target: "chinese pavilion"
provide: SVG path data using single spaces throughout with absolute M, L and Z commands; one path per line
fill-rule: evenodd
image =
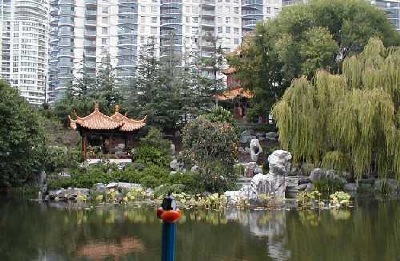
M 69 114 L 68 117 L 70 123 L 70 127 L 75 130 L 78 130 L 82 138 L 82 152 L 84 160 L 96 158 L 100 158 L 106 154 L 115 159 L 131 159 L 130 151 L 133 147 L 134 139 L 135 134 L 146 125 L 145 121 L 146 117 L 140 120 L 131 119 L 119 112 L 120 106 L 116 105 L 114 115 L 108 116 L 100 112 L 98 104 L 96 104 L 93 112 L 85 117 L 80 117 L 75 114 L 76 119 L 72 119 Z
M 236 72 L 236 68 L 228 68 L 222 72 L 227 76 L 227 89 L 220 94 L 216 95 L 217 101 L 228 103 L 233 103 L 233 115 L 236 119 L 240 119 L 244 117 L 249 106 L 249 99 L 253 98 L 253 93 L 242 88 L 239 81 L 235 76 Z

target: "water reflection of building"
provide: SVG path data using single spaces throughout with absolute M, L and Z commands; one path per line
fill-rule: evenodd
M 120 260 L 120 257 L 132 253 L 138 252 L 142 252 L 146 249 L 140 239 L 126 237 L 117 242 L 96 242 L 90 243 L 77 248 L 77 256 L 81 256 L 88 257 L 92 260 L 103 260 L 108 257 L 112 256 L 114 259 L 112 260 Z
M 229 220 L 234 220 L 239 222 L 246 227 L 248 227 L 250 232 L 256 236 L 261 237 L 267 237 L 267 245 L 268 255 L 275 260 L 289 260 L 291 253 L 286 247 L 287 240 L 286 225 L 286 210 L 264 210 L 256 211 L 258 210 L 243 211 L 235 209 L 230 209 L 226 211 L 226 218 Z

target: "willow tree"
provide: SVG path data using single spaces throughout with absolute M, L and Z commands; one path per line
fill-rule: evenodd
M 400 115 L 399 111 L 400 99 L 400 48 L 386 48 L 379 39 L 371 38 L 361 54 L 345 59 L 342 68 L 342 74 L 335 75 L 323 70 L 318 71 L 312 81 L 305 78 L 295 79 L 292 84 L 285 92 L 282 98 L 273 108 L 273 113 L 278 125 L 280 139 L 282 146 L 292 152 L 296 162 L 308 162 L 318 166 L 335 169 L 341 171 L 351 171 L 358 179 L 364 174 L 376 173 L 382 178 L 386 178 L 388 174 L 393 173 L 400 181 Z

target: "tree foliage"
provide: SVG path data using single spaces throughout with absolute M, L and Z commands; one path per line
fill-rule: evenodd
M 0 145 L 0 186 L 14 186 L 23 183 L 41 171 L 43 166 L 45 155 L 44 145 L 45 141 L 44 131 L 41 125 L 40 118 L 37 112 L 19 95 L 17 90 L 12 88 L 2 81 L 0 81 Z
M 400 132 L 399 128 L 400 82 L 400 48 L 385 48 L 381 40 L 372 38 L 361 54 L 347 58 L 343 63 L 342 74 L 333 75 L 323 70 L 318 71 L 314 79 L 310 82 L 304 77 L 294 80 L 291 87 L 287 89 L 281 100 L 274 106 L 273 113 L 278 125 L 280 141 L 283 147 L 293 153 L 295 162 L 307 161 L 324 167 L 353 172 L 358 178 L 365 174 L 376 173 L 383 178 L 392 173 L 400 180 Z
M 307 4 L 302 4 L 285 7 L 277 17 L 257 25 L 255 32 L 242 43 L 240 50 L 240 55 L 235 54 L 229 57 L 229 63 L 238 70 L 238 76 L 243 86 L 254 91 L 255 95 L 253 102 L 253 115 L 264 115 L 268 112 L 275 101 L 280 98 L 286 88 L 290 86 L 293 79 L 303 76 L 311 79 L 317 69 L 324 69 L 331 72 L 339 72 L 343 59 L 354 54 L 360 53 L 371 37 L 379 37 L 386 47 L 400 44 L 400 36 L 388 20 L 384 12 L 362 0 L 312 0 Z
M 148 165 L 158 165 L 156 166 L 167 168 L 170 161 L 170 149 L 171 143 L 167 140 L 163 138 L 163 135 L 157 128 L 151 127 L 148 132 L 146 136 L 140 139 L 140 143 L 134 156 L 134 160 Z
M 54 107 L 54 111 L 57 117 L 62 121 L 66 121 L 67 115 L 71 114 L 75 111 L 78 115 L 82 116 L 90 114 L 93 111 L 95 103 L 98 103 L 103 113 L 109 114 L 113 111 L 116 104 L 120 104 L 123 102 L 123 98 L 115 79 L 115 75 L 113 67 L 111 66 L 109 57 L 107 54 L 102 60 L 102 62 L 99 66 L 95 78 L 84 66 L 79 74 L 75 76 L 71 83 L 67 88 L 65 95 L 62 99 L 56 102 Z
M 161 55 L 161 59 L 157 56 L 154 42 L 150 41 L 141 51 L 140 58 L 140 63 L 138 67 L 138 73 L 136 77 L 126 89 L 125 94 L 128 97 L 126 106 L 131 114 L 135 115 L 148 116 L 148 123 L 153 125 L 161 129 L 165 132 L 172 133 L 177 130 L 180 130 L 189 118 L 201 114 L 207 108 L 209 108 L 212 101 L 209 89 L 202 81 L 202 77 L 194 71 L 191 63 L 187 62 L 182 63 L 182 58 L 181 54 L 176 52 L 173 45 L 168 49 L 169 53 Z
M 204 183 L 205 189 L 211 192 L 217 192 L 227 190 L 235 179 L 233 167 L 234 162 L 238 155 L 238 136 L 234 127 L 225 120 L 218 122 L 213 122 L 204 116 L 199 116 L 184 127 L 183 132 L 183 143 L 184 153 L 190 162 L 199 166 L 201 175 Z

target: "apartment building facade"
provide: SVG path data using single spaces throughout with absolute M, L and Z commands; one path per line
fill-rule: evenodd
M 71 80 L 83 71 L 95 74 L 96 69 L 105 55 L 109 55 L 112 66 L 116 69 L 116 76 L 119 81 L 126 81 L 135 76 L 136 69 L 139 61 L 140 49 L 151 39 L 157 47 L 157 56 L 166 56 L 172 51 L 181 55 L 194 54 L 204 57 L 211 57 L 216 46 L 221 46 L 224 51 L 233 51 L 240 43 L 243 36 L 254 28 L 257 21 L 275 16 L 281 8 L 281 0 L 139 0 L 50 0 L 50 27 L 49 76 L 49 102 L 62 97 Z
M 228 52 L 234 50 L 241 42 L 244 36 L 253 30 L 257 22 L 275 17 L 285 6 L 306 2 L 306 0 L 0 0 L 1 5 L 0 20 L 0 41 L 1 62 L 0 75 L 12 85 L 18 87 L 22 96 L 32 103 L 38 105 L 44 102 L 51 102 L 63 96 L 66 89 L 73 79 L 80 76 L 83 72 L 94 75 L 103 58 L 109 55 L 112 66 L 116 69 L 117 80 L 124 82 L 135 76 L 141 48 L 151 39 L 156 46 L 156 54 L 161 57 L 166 56 L 172 51 L 181 55 L 190 54 L 202 57 L 211 57 L 217 46 Z M 386 12 L 390 21 L 400 30 L 399 0 L 367 0 Z
M 30 103 L 38 106 L 44 103 L 47 99 L 47 94 L 48 90 L 47 86 L 48 56 L 49 27 L 48 23 L 49 15 L 49 4 L 47 0 L 0 0 L 0 33 L 1 37 L 0 44 L 0 77 L 19 90 L 20 94 Z

